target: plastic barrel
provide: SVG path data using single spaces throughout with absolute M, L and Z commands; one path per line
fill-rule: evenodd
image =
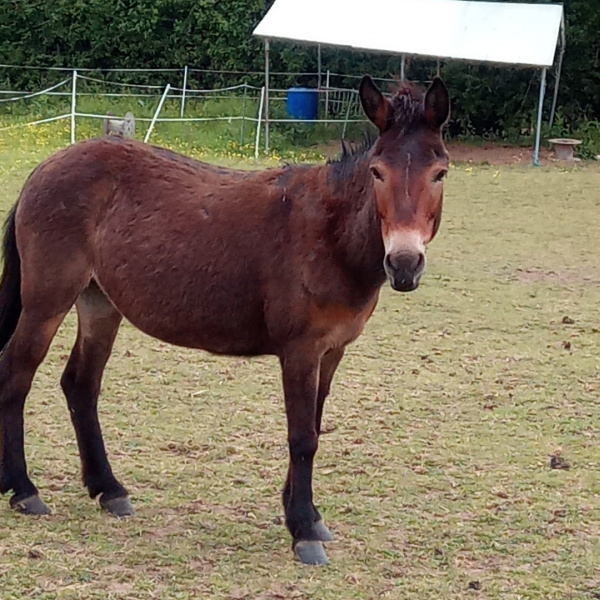
M 288 88 L 287 101 L 287 113 L 289 118 L 307 120 L 316 120 L 318 116 L 318 92 L 314 89 L 298 87 Z

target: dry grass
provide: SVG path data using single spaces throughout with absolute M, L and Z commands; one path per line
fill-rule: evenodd
M 6 501 L 0 513 L 0 597 L 4 600 L 27 598 L 143 599 L 160 598 L 362 600 L 380 598 L 417 600 L 500 599 L 584 600 L 600 597 L 600 446 L 600 326 L 597 310 L 600 294 L 600 194 L 600 170 L 588 166 L 578 170 L 455 167 L 448 182 L 445 222 L 429 253 L 430 268 L 419 291 L 403 296 L 386 289 L 375 315 L 341 366 L 328 407 L 316 474 L 316 495 L 337 540 L 328 545 L 331 566 L 311 569 L 293 561 L 281 515 L 279 492 L 286 469 L 285 427 L 277 364 L 269 358 L 250 361 L 221 358 L 166 346 L 124 325 L 106 375 L 100 413 L 114 470 L 131 491 L 139 516 L 121 523 L 102 513 L 80 486 L 76 445 L 57 381 L 74 337 L 74 318 L 68 318 L 38 376 L 27 406 L 27 452 L 31 473 L 55 515 L 31 519 L 9 512 Z M 0 154 L 4 213 L 13 202 L 30 166 L 50 150 L 5 147 Z M 559 453 L 572 465 L 569 470 L 550 470 L 550 455 Z

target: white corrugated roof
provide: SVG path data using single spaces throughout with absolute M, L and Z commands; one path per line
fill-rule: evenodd
M 276 0 L 254 31 L 255 35 L 266 38 L 315 43 L 389 53 L 541 67 L 552 66 L 562 18 L 562 4 L 523 4 L 458 0 Z

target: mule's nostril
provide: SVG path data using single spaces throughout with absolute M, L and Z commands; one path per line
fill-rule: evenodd
M 425 254 L 421 252 L 418 255 L 415 271 L 420 271 L 424 268 L 425 262 Z
M 386 254 L 384 258 L 384 266 L 386 270 L 393 270 L 394 267 L 393 267 L 390 255 L 388 254 Z
M 425 265 L 425 256 L 423 252 L 412 254 L 405 253 L 397 254 L 387 254 L 384 259 L 384 265 L 387 270 L 392 271 L 402 271 L 408 273 L 418 273 L 422 271 Z

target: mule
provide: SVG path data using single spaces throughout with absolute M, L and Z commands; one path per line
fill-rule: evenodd
M 282 496 L 286 523 L 296 558 L 309 565 L 328 562 L 323 544 L 332 537 L 313 501 L 312 472 L 319 439 L 324 402 L 346 346 L 358 337 L 376 306 L 381 288 L 387 279 L 394 289 L 405 293 L 416 289 L 426 266 L 425 248 L 437 233 L 442 213 L 443 183 L 449 164 L 442 133 L 449 116 L 449 95 L 439 77 L 425 91 L 411 84 L 401 85 L 390 100 L 383 95 L 369 76 L 363 77 L 358 91 L 364 112 L 379 131 L 374 143 L 353 151 L 346 148 L 340 159 L 316 166 L 298 165 L 253 172 L 232 171 L 200 163 L 171 151 L 112 137 L 80 142 L 56 153 L 33 170 L 7 220 L 4 241 L 4 270 L 0 286 L 0 468 L 0 493 L 13 492 L 9 505 L 25 514 L 47 514 L 49 510 L 29 477 L 24 452 L 23 408 L 34 376 L 65 316 L 74 305 L 78 315 L 78 334 L 61 380 L 78 443 L 84 486 L 105 510 L 120 518 L 135 514 L 127 491 L 111 471 L 96 410 L 102 375 L 123 317 L 145 333 L 168 343 L 233 356 L 276 355 L 281 365 L 288 430 L 289 468 Z

